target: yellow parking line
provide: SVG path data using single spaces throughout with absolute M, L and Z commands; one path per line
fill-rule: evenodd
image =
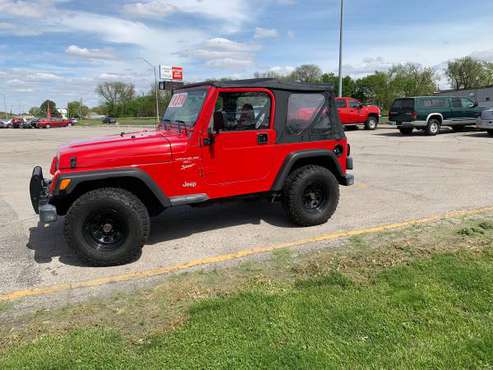
M 398 229 L 414 225 L 432 223 L 442 219 L 473 215 L 493 211 L 493 207 L 489 207 L 462 211 L 454 211 L 439 215 L 418 219 L 409 220 L 404 222 L 338 232 L 327 233 L 316 237 L 268 246 L 259 246 L 229 254 L 205 258 L 191 261 L 186 263 L 173 266 L 133 272 L 114 276 L 106 277 L 90 280 L 69 284 L 60 284 L 51 286 L 15 291 L 0 295 L 0 301 L 13 301 L 21 298 L 41 296 L 52 294 L 75 289 L 98 287 L 103 285 L 159 276 L 190 269 L 190 268 L 229 261 L 282 249 L 301 246 L 322 241 L 329 241 L 367 234 L 371 234 Z

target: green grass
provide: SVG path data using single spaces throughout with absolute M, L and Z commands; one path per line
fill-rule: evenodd
M 143 118 L 139 117 L 135 118 L 136 117 L 124 117 L 117 119 L 119 125 L 128 126 L 126 125 L 133 126 L 156 126 L 156 118 L 148 117 Z M 77 125 L 85 127 L 90 126 L 88 127 L 95 126 L 102 126 L 102 120 L 80 120 Z M 114 126 L 112 125 L 105 125 L 108 126 Z
M 58 312 L 47 312 L 34 317 L 38 334 L 10 346 L 0 359 L 0 368 L 184 368 L 282 368 L 305 369 L 334 368 L 493 368 L 493 217 L 481 217 L 476 219 L 446 221 L 434 226 L 413 227 L 402 232 L 355 238 L 343 250 L 314 252 L 298 258 L 287 251 L 276 252 L 271 261 L 257 264 L 250 262 L 237 268 L 188 274 L 174 278 L 163 286 L 128 296 L 122 295 L 95 307 L 90 305 Z M 48 319 L 73 323 L 48 335 L 39 335 L 42 321 Z M 74 324 L 106 310 L 94 323 Z M 117 319 L 108 317 L 111 311 Z M 181 309 L 184 316 L 176 315 Z

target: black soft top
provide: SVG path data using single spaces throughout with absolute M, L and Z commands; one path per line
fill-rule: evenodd
M 264 88 L 274 90 L 279 90 L 297 92 L 324 92 L 333 93 L 334 91 L 333 85 L 329 84 L 312 84 L 292 82 L 282 81 L 276 79 L 265 78 L 261 79 L 248 79 L 242 80 L 220 81 L 208 81 L 200 83 L 187 84 L 179 90 L 207 86 L 213 86 L 219 88 Z

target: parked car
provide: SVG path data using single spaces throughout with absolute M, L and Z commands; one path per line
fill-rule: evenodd
M 138 254 L 150 234 L 150 217 L 158 215 L 168 208 L 186 205 L 202 206 L 240 198 L 263 198 L 282 202 L 292 223 L 302 226 L 320 225 L 328 221 L 335 212 L 339 202 L 339 187 L 352 185 L 355 178 L 348 172 L 354 168 L 348 142 L 334 107 L 334 93 L 330 85 L 312 85 L 260 79 L 192 84 L 175 92 L 163 118 L 162 129 L 115 135 L 62 146 L 53 159 L 50 172 L 53 178 L 45 183 L 41 167 L 34 168 L 30 185 L 31 202 L 43 224 L 55 222 L 58 216 L 65 215 L 64 232 L 67 243 L 86 261 L 93 265 L 108 266 L 130 262 Z M 312 114 L 305 116 L 295 113 L 305 109 L 314 109 Z M 262 107 L 256 115 L 253 106 Z
M 378 106 L 372 105 L 363 105 L 359 100 L 348 97 L 343 97 L 341 98 L 336 98 L 336 104 L 341 122 L 344 125 L 351 126 L 362 125 L 367 130 L 375 130 L 380 122 L 381 114 L 381 110 Z
M 24 129 L 30 129 L 36 127 L 32 125 L 34 120 L 25 120 L 21 125 L 20 127 Z
M 15 117 L 17 118 L 12 118 L 10 124 L 12 128 L 21 128 L 21 127 L 24 123 L 25 122 L 23 118 L 19 118 Z
M 70 118 L 69 120 L 71 121 L 72 125 L 78 124 L 78 120 L 75 118 Z
M 45 119 L 39 119 L 36 124 L 36 128 L 47 128 L 66 127 L 70 127 L 73 125 L 71 121 L 72 120 L 57 118 L 47 118 Z
M 10 127 L 10 123 L 7 121 L 0 120 L 0 128 L 8 128 Z
M 477 103 L 466 97 L 456 97 L 429 96 L 425 97 L 417 97 L 396 99 L 392 105 L 389 115 L 389 121 L 394 123 L 403 135 L 411 135 L 414 129 L 423 131 L 428 135 L 433 136 L 439 134 L 441 126 L 448 126 L 457 131 L 463 130 L 466 126 L 475 125 L 482 112 L 485 108 L 479 107 Z
M 493 137 L 493 107 L 492 109 L 488 109 L 483 111 L 481 116 L 478 120 L 477 126 L 479 129 L 486 130 L 489 135 Z
M 115 118 L 111 116 L 107 116 L 103 118 L 102 123 L 105 124 L 116 124 L 117 122 L 116 118 Z

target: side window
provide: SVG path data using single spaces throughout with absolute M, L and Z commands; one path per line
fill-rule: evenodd
M 216 105 L 215 112 L 222 111 L 225 117 L 225 126 L 224 131 L 243 131 L 268 129 L 270 125 L 271 103 L 271 99 L 269 95 L 265 93 L 220 93 Z
M 350 108 L 359 108 L 361 104 L 359 101 L 355 100 L 351 100 L 349 104 L 350 104 Z
M 460 98 L 452 98 L 452 107 L 455 108 L 462 108 L 462 102 Z
M 467 98 L 462 98 L 462 107 L 465 108 L 469 109 L 473 108 L 475 104 L 474 103 L 473 101 Z
M 336 107 L 339 108 L 347 108 L 346 100 L 344 99 L 336 99 Z
M 290 135 L 298 135 L 302 133 L 313 124 L 315 120 L 321 111 L 325 104 L 325 97 L 321 94 L 292 94 L 289 98 L 288 106 L 287 129 Z

